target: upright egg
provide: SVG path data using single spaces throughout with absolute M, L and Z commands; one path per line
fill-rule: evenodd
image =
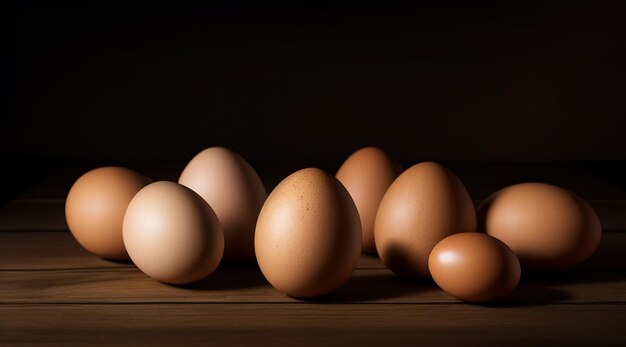
M 129 258 L 123 242 L 122 229 L 124 215 L 131 200 L 139 190 L 151 182 L 150 179 L 132 170 L 120 167 L 102 167 L 88 172 L 81 176 L 73 185 L 68 194 L 65 205 L 65 215 L 69 229 L 79 244 L 92 253 L 104 258 L 123 260 Z
M 215 270 L 222 258 L 224 247 L 224 239 L 221 227 L 215 214 L 209 205 L 196 193 L 190 189 L 176 183 L 161 181 L 149 185 L 139 191 L 129 204 L 123 223 L 123 236 L 129 255 L 137 267 L 151 277 L 162 282 L 177 284 L 191 283 L 205 278 Z
M 446 292 L 464 301 L 477 302 L 489 301 L 501 298 L 513 290 L 519 282 L 521 273 L 520 263 L 511 249 L 498 239 L 482 233 L 470 232 L 452 235 L 439 242 L 433 249 L 429 257 L 429 268 L 435 282 Z
M 592 255 L 599 245 L 601 237 L 601 226 L 597 215 L 588 203 L 571 192 L 557 186 L 541 183 L 521 183 L 499 190 L 486 199 L 478 208 L 479 229 L 503 241 L 517 254 L 524 269 L 532 271 L 555 271 L 567 269 L 579 264 Z
M 398 161 L 391 157 L 388 153 L 377 147 L 367 147 L 358 150 L 348 157 L 337 172 L 336 177 L 346 188 L 355 202 L 360 217 L 362 228 L 362 253 L 376 254 L 376 248 L 374 238 L 374 223 L 379 204 L 387 189 L 401 172 L 401 167 Z
M 294 297 L 315 297 L 332 292 L 349 279 L 360 257 L 361 231 L 359 216 L 355 205 L 347 191 L 339 181 L 330 174 L 315 168 L 308 168 L 296 172 L 284 179 L 272 192 L 263 206 L 256 225 L 255 245 L 257 260 L 262 272 L 269 282 L 278 290 Z
M 237 153 L 222 147 L 212 147 L 202 151 L 193 158 L 184 169 L 179 179 L 179 183 L 190 188 L 204 198 L 215 212 L 224 232 L 225 242 L 224 260 L 230 262 L 246 262 L 255 260 L 254 247 L 254 233 L 256 220 L 267 195 L 265 188 L 260 178 L 250 164 Z
M 391 184 L 380 203 L 375 222 L 375 244 L 381 259 L 389 269 L 400 276 L 411 277 L 429 277 L 428 258 L 433 247 L 444 238 L 456 233 L 476 230 L 476 215 L 472 200 L 462 182 L 450 171 L 441 165 L 433 162 L 424 162 L 415 165 L 406 170 Z

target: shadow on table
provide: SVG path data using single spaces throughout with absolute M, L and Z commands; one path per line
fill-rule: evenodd
M 366 302 L 370 302 L 403 297 L 418 292 L 437 291 L 438 289 L 432 281 L 426 280 L 406 280 L 399 277 L 390 272 L 385 271 L 381 271 L 381 273 L 355 274 L 341 287 L 336 291 L 330 294 L 317 298 L 309 298 L 304 301 L 324 303 L 339 303 L 343 302 L 347 303 Z
M 256 261 L 249 261 L 242 263 L 228 263 L 222 262 L 214 272 L 206 278 L 197 282 L 175 286 L 181 288 L 193 290 L 204 290 L 208 291 L 215 290 L 234 290 L 260 287 L 269 284 L 262 274 Z
M 571 298 L 571 294 L 566 291 L 550 287 L 549 285 L 538 285 L 534 284 L 530 285 L 526 285 L 526 283 L 520 283 L 514 291 L 505 297 L 499 300 L 482 303 L 470 303 L 474 305 L 489 307 L 514 307 L 539 306 L 555 304 L 561 302 L 563 302 Z
M 177 287 L 193 290 L 215 291 L 216 290 L 236 290 L 248 288 L 253 288 L 270 285 L 259 270 L 241 270 L 239 271 L 217 271 L 201 281 L 185 285 L 177 285 Z
M 620 270 L 597 270 L 576 269 L 564 272 L 540 274 L 528 274 L 523 277 L 524 282 L 543 283 L 554 286 L 573 284 L 596 283 L 609 283 L 626 281 L 626 271 Z
M 128 259 L 114 259 L 102 258 L 103 260 L 112 264 L 123 265 L 135 266 L 132 260 Z
M 572 299 L 573 294 L 559 287 L 578 284 L 598 284 L 619 282 L 626 281 L 626 273 L 622 271 L 606 270 L 599 270 L 593 271 L 578 269 L 574 269 L 566 272 L 543 274 L 528 274 L 524 275 L 517 288 L 509 295 L 501 300 L 484 304 L 484 306 L 533 306 L 551 304 L 562 302 Z

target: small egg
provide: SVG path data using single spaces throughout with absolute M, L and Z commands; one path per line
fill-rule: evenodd
M 202 151 L 193 158 L 184 169 L 179 179 L 178 183 L 190 188 L 204 198 L 215 212 L 224 230 L 225 242 L 224 261 L 232 263 L 254 261 L 254 232 L 257 218 L 261 208 L 267 196 L 265 188 L 260 178 L 250 164 L 237 153 L 222 147 L 212 147 Z
M 433 247 L 442 239 L 452 234 L 476 230 L 476 215 L 472 200 L 462 182 L 450 171 L 441 165 L 433 162 L 424 162 L 415 165 L 405 171 L 391 184 L 380 203 L 375 222 L 375 244 L 381 259 L 388 268 L 400 276 L 429 278 L 430 274 L 428 266 L 428 258 Z
M 362 228 L 362 253 L 376 254 L 376 248 L 374 238 L 374 223 L 379 204 L 387 189 L 395 179 L 401 172 L 401 167 L 398 161 L 393 158 L 387 153 L 381 149 L 376 147 L 367 147 L 358 150 L 348 157 L 337 172 L 336 177 L 346 188 L 355 202 L 360 217 Z
M 433 279 L 443 290 L 461 300 L 473 302 L 480 302 L 494 300 L 502 297 L 511 292 L 517 285 L 520 279 L 521 271 L 520 263 L 511 249 L 498 239 L 482 233 L 469 232 L 456 234 L 448 237 L 439 242 L 433 249 L 429 257 L 429 266 Z
M 159 281 L 174 284 L 183 284 L 198 281 L 210 275 L 218 266 L 224 252 L 224 239 L 222 230 L 216 215 L 206 201 L 190 189 L 176 183 L 161 181 L 149 185 L 139 191 L 129 204 L 123 223 L 123 236 L 129 255 L 137 267 L 149 276 Z
M 92 253 L 104 258 L 124 260 L 129 258 L 123 242 L 122 227 L 124 215 L 131 200 L 139 190 L 151 182 L 150 179 L 132 170 L 120 167 L 102 167 L 88 172 L 81 176 L 73 185 L 68 194 L 65 205 L 65 215 L 68 226 L 72 234 L 82 247 Z
M 339 287 L 349 279 L 360 257 L 361 231 L 359 216 L 355 205 L 346 189 L 335 177 L 328 173 L 316 168 L 309 168 L 295 172 L 283 180 L 272 192 L 263 206 L 257 222 L 255 240 L 256 255 L 261 271 L 269 282 L 280 291 L 294 297 L 315 297 L 330 293 Z
M 564 189 L 556 186 L 542 183 L 521 183 L 499 190 L 486 199 L 478 208 L 479 229 L 503 241 L 516 253 L 525 271 L 547 272 L 568 269 L 581 263 L 592 255 L 599 245 L 601 237 L 601 224 L 595 212 L 583 199 Z

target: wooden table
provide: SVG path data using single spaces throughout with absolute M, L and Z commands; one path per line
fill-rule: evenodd
M 150 279 L 131 264 L 103 260 L 84 251 L 71 236 L 64 221 L 64 198 L 72 182 L 89 166 L 72 166 L 58 170 L 0 209 L 0 345 L 31 344 L 191 345 L 327 345 L 477 345 L 580 345 L 589 346 L 626 345 L 626 194 L 620 184 L 587 167 L 573 164 L 516 164 L 454 163 L 449 165 L 461 178 L 476 201 L 507 184 L 529 180 L 557 183 L 578 192 L 592 204 L 602 219 L 604 233 L 600 248 L 592 258 L 579 268 L 560 274 L 537 276 L 525 275 L 518 288 L 502 301 L 485 305 L 474 305 L 461 302 L 443 292 L 431 282 L 407 282 L 396 277 L 375 257 L 363 256 L 351 280 L 336 293 L 322 299 L 303 301 L 287 297 L 270 286 L 257 268 L 222 268 L 202 282 L 187 286 L 170 286 Z M 254 164 L 270 189 L 290 172 L 305 165 L 293 163 L 262 162 Z M 137 163 L 137 167 L 153 178 L 175 180 L 184 163 Z M 336 163 L 323 163 L 318 166 L 336 170 Z

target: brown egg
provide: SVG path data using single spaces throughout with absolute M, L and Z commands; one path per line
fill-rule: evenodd
M 224 239 L 222 230 L 216 215 L 207 203 L 200 196 L 190 189 L 176 183 L 161 181 L 149 185 L 142 189 L 132 200 L 125 215 L 123 227 L 123 236 L 129 255 L 137 267 L 152 278 L 166 283 L 181 284 L 194 282 L 205 278 L 215 270 L 222 258 L 224 247 Z
M 511 186 L 498 191 L 485 200 L 478 208 L 479 222 L 479 229 L 503 241 L 517 254 L 525 271 L 553 271 L 566 269 L 578 265 L 592 255 L 598 246 L 601 238 L 601 226 L 597 215 L 585 201 L 567 190 L 556 186 L 540 183 L 524 183 Z
M 354 153 L 345 161 L 337 172 L 336 177 L 346 188 L 355 202 L 360 217 L 362 228 L 362 252 L 371 254 L 375 254 L 376 250 L 374 238 L 374 224 L 377 211 L 381 200 L 387 189 L 395 179 L 401 172 L 401 166 L 397 161 L 384 151 L 376 147 L 367 147 L 359 150 Z
M 433 247 L 443 238 L 456 233 L 476 230 L 476 216 L 472 200 L 461 181 L 451 172 L 439 164 L 432 162 L 424 162 L 415 165 L 403 172 L 389 187 L 380 204 L 375 221 L 375 241 L 378 252 L 385 265 L 397 275 L 409 277 L 429 277 L 428 258 Z
M 74 183 L 69 192 L 66 200 L 65 209 L 66 220 L 70 230 L 78 242 L 86 249 L 92 253 L 104 258 L 124 260 L 129 258 L 123 242 L 122 229 L 124 214 L 131 200 L 138 191 L 151 182 L 148 178 L 134 171 L 119 167 L 102 167 L 88 172 L 83 175 Z
M 225 237 L 225 245 L 224 260 L 228 262 L 246 262 L 255 260 L 254 247 L 254 232 L 257 218 L 261 208 L 267 196 L 266 190 L 260 178 L 250 164 L 237 153 L 221 147 L 213 147 L 204 150 L 194 157 L 185 168 L 180 177 L 178 182 L 192 189 L 205 199 L 215 212 L 223 228 Z
M 433 249 L 429 258 L 429 268 L 435 282 L 446 292 L 464 301 L 480 302 L 498 299 L 511 292 L 518 284 L 521 273 L 520 263 L 511 249 L 498 239 L 482 233 L 471 232 L 456 234 L 448 237 L 439 242 Z
M 360 257 L 361 229 L 357 209 L 348 192 L 336 178 L 320 169 L 308 168 L 292 174 L 282 181 L 269 196 L 260 213 L 256 228 L 255 245 L 258 263 L 265 277 L 278 290 L 294 297 L 313 297 L 330 293 L 339 287 L 349 279 Z

